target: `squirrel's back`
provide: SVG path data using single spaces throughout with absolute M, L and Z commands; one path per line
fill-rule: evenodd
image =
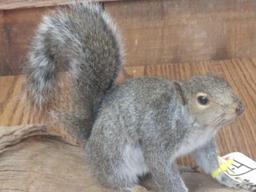
M 76 109 L 72 115 L 67 118 L 81 129 L 91 129 L 93 117 L 93 111 L 107 90 L 111 88 L 122 65 L 122 51 L 119 34 L 111 19 L 99 5 L 90 3 L 77 3 L 67 8 L 63 8 L 58 10 L 51 15 L 45 16 L 36 33 L 31 45 L 28 58 L 26 90 L 28 97 L 32 103 L 40 108 L 47 106 L 59 97 L 59 83 L 58 72 L 64 70 L 70 74 L 72 81 L 72 104 Z

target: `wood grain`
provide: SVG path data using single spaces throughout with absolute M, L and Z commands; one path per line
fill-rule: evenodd
M 73 1 L 69 0 L 0 0 L 0 10 L 7 10 L 24 8 L 28 8 L 43 7 L 53 6 L 62 5 L 66 5 L 71 3 Z M 114 1 L 118 1 L 116 0 L 90 0 L 92 2 L 97 2 Z M 89 0 L 80 0 L 80 2 L 88 2 Z
M 104 2 L 105 10 L 109 11 L 120 27 L 120 31 L 122 32 L 127 55 L 127 66 L 138 66 L 190 62 L 196 62 L 206 60 L 218 60 L 235 58 L 252 57 L 256 55 L 256 2 L 249 0 L 228 0 L 220 1 L 216 0 L 208 1 L 207 0 L 195 1 L 186 0 L 182 1 L 176 0 L 172 1 L 166 0 L 140 0 L 132 1 Z M 21 73 L 26 60 L 27 48 L 30 42 L 36 27 L 40 21 L 43 14 L 52 9 L 43 7 L 39 8 L 0 11 L 0 75 L 12 75 Z M 38 1 L 26 1 L 29 3 Z
M 83 149 L 76 146 L 73 146 L 59 141 L 53 138 L 45 137 L 41 137 L 36 139 L 32 138 L 25 140 L 29 136 L 39 134 L 37 135 L 47 134 L 46 128 L 43 126 L 33 126 L 7 127 L 0 127 L 0 190 L 4 192 L 24 191 L 35 192 L 53 192 L 57 191 L 66 192 L 106 192 L 110 191 L 98 185 L 97 183 L 90 173 L 86 159 L 86 155 Z M 215 182 L 208 176 L 202 174 L 189 172 L 183 172 L 182 174 L 191 192 L 230 192 L 235 191 L 221 186 Z M 147 192 L 144 188 L 138 186 L 132 190 L 134 192 Z M 22 140 L 24 141 L 20 144 L 12 145 Z
M 5 61 L 8 57 L 6 51 L 6 47 L 3 45 L 5 45 L 4 40 L 4 31 L 2 25 L 3 27 L 4 20 L 3 15 L 3 11 L 0 11 L 0 69 L 3 70 L 3 69 L 6 65 L 7 62 Z M 7 71 L 6 69 L 5 71 Z
M 166 0 L 143 0 L 139 1 L 105 2 L 105 10 L 109 11 L 120 27 L 123 36 L 127 54 L 127 66 L 167 64 L 207 60 L 217 60 L 244 57 L 250 57 L 254 55 L 256 48 L 256 14 L 255 10 L 256 6 L 256 2 L 248 0 L 243 1 L 237 0 L 225 0 L 221 1 L 215 0 L 207 1 L 209 0 L 186 0 L 182 1 L 176 0 L 172 1 Z
M 213 61 L 190 63 L 163 65 L 140 66 L 132 67 L 126 67 L 120 75 L 119 78 L 119 83 L 126 79 L 147 75 L 160 76 L 169 79 L 189 79 L 192 75 L 201 74 L 206 74 L 209 72 L 224 76 L 244 102 L 246 106 L 246 110 L 244 115 L 231 125 L 226 127 L 219 132 L 217 139 L 221 154 L 225 154 L 234 151 L 239 151 L 249 156 L 254 159 L 256 159 L 256 128 L 255 130 L 256 120 L 255 116 L 256 112 L 256 59 L 234 59 L 236 60 Z M 21 75 L 19 76 L 6 76 L 0 77 L 0 85 L 1 89 L 0 100 L 0 125 L 4 126 L 37 123 L 43 123 L 47 122 L 47 116 L 43 116 L 41 115 L 33 109 L 27 106 L 26 101 L 22 97 L 21 90 L 22 80 L 25 78 Z M 56 126 L 50 130 L 54 133 L 67 136 L 67 132 L 62 128 L 56 129 Z M 182 160 L 182 164 L 189 164 L 192 162 L 187 157 Z
M 9 11 L 0 11 L 0 52 L 1 50 L 0 57 L 0 74 L 14 74 L 21 73 L 23 67 L 24 67 L 26 59 L 27 49 L 30 43 L 36 27 L 42 15 L 46 11 L 51 10 L 47 8 L 41 8 L 40 11 L 36 9 L 25 9 Z
M 32 137 L 32 136 L 36 136 L 49 135 L 49 134 L 47 131 L 47 127 L 44 125 L 25 125 L 27 126 L 22 125 L 24 126 L 12 126 L 0 127 L 0 154 L 8 150 L 9 147 L 19 143 L 25 139 Z
M 236 58 L 253 57 L 256 49 L 256 1 L 248 0 L 225 0 L 221 1 L 217 0 L 182 0 L 184 1 L 176 0 L 171 1 L 167 0 L 137 0 L 129 1 L 104 2 L 105 9 L 110 12 L 122 32 L 127 55 L 127 66 L 136 66 L 166 64 L 189 62 L 195 62 L 207 60 L 218 60 Z M 42 15 L 54 7 L 49 8 L 41 7 L 42 8 L 19 9 L 0 11 L 0 75 L 9 75 L 20 74 L 24 65 L 28 46 L 30 42 L 36 27 L 40 21 Z M 26 1 L 27 3 L 44 2 L 52 2 L 53 4 L 60 1 L 54 1 L 47 0 L 43 1 Z M 20 2 L 12 0 L 7 2 Z

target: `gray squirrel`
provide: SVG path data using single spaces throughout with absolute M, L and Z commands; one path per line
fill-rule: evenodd
M 151 191 L 170 192 L 184 192 L 188 191 L 177 168 L 175 161 L 178 157 L 190 153 L 205 173 L 210 174 L 219 167 L 214 137 L 219 129 L 232 121 L 244 111 L 244 107 L 241 101 L 234 93 L 226 81 L 219 77 L 211 75 L 195 76 L 189 80 L 173 81 L 155 77 L 143 77 L 128 80 L 120 85 L 114 83 L 123 64 L 123 51 L 120 34 L 109 16 L 99 5 L 92 3 L 77 3 L 66 8 L 59 9 L 54 13 L 44 17 L 42 22 L 37 30 L 29 51 L 29 64 L 27 72 L 26 90 L 29 100 L 40 109 L 51 110 L 51 103 L 59 97 L 58 77 L 59 71 L 64 70 L 72 77 L 72 105 L 75 111 L 68 113 L 59 113 L 59 117 L 69 122 L 67 126 L 72 126 L 79 130 L 85 141 L 85 149 L 90 167 L 99 182 L 103 185 L 110 188 L 114 191 L 130 191 L 134 185 L 139 184 Z M 235 188 L 239 185 L 221 172 L 216 179 L 224 185 Z

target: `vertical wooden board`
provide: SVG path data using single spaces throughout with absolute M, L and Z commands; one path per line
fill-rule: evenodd
M 256 2 L 252 1 L 227 0 L 221 1 L 216 0 L 210 1 L 202 0 L 198 1 L 194 0 L 173 1 L 163 0 L 156 1 L 152 0 L 143 0 L 139 1 L 105 2 L 105 9 L 110 12 L 114 19 L 120 27 L 123 36 L 127 54 L 127 63 L 129 66 L 140 65 L 149 65 L 175 63 L 190 61 L 212 60 L 226 59 L 236 57 L 246 57 L 253 56 L 256 49 L 256 15 L 254 10 L 256 9 Z

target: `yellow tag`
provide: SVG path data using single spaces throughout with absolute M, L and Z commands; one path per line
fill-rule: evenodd
M 227 171 L 225 170 L 229 170 L 227 169 L 232 165 L 234 161 L 231 159 L 230 159 L 226 161 L 225 162 L 220 164 L 219 167 L 220 168 L 218 168 L 211 173 L 211 176 L 214 178 L 218 177 L 221 173 Z

